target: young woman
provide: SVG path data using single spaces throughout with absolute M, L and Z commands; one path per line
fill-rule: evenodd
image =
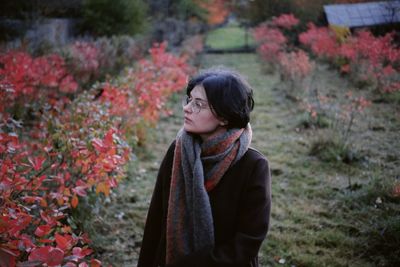
M 268 231 L 271 204 L 270 173 L 267 159 L 259 152 L 249 147 L 252 136 L 249 116 L 254 106 L 252 90 L 246 81 L 236 72 L 221 70 L 207 70 L 190 80 L 187 87 L 187 95 L 183 101 L 184 123 L 175 140 L 169 148 L 161 164 L 147 217 L 139 260 L 138 267 L 166 266 L 171 267 L 251 267 L 258 266 L 258 250 Z

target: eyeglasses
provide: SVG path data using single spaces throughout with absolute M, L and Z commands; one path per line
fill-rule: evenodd
M 208 105 L 206 101 L 198 99 L 192 99 L 192 97 L 186 96 L 185 95 L 182 99 L 182 105 L 183 107 L 189 104 L 190 104 L 191 111 L 194 113 L 198 113 L 203 109 L 207 109 L 208 107 Z

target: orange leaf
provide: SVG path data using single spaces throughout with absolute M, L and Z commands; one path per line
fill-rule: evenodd
M 71 196 L 71 193 L 69 188 L 65 188 L 63 194 L 66 196 Z
M 90 263 L 90 267 L 101 267 L 101 262 L 100 261 L 96 259 L 92 259 Z
M 76 208 L 79 202 L 78 197 L 75 195 L 74 195 L 71 201 L 71 206 L 74 208 Z
M 110 186 L 104 182 L 102 182 L 98 184 L 96 188 L 96 194 L 99 194 L 101 192 L 105 194 L 105 196 L 109 196 L 110 190 Z
M 91 177 L 90 177 L 87 182 L 88 185 L 91 186 L 95 185 L 96 183 L 95 179 Z
M 59 206 L 62 206 L 64 204 L 64 200 L 62 196 L 58 197 L 57 198 L 57 202 Z
M 47 207 L 48 205 L 47 206 L 47 201 L 43 198 L 41 198 L 40 203 L 41 207 Z
M 62 227 L 61 230 L 63 233 L 72 233 L 72 228 L 70 226 L 66 226 L 66 225 Z

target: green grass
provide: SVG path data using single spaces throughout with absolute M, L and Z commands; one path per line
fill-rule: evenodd
M 206 46 L 216 49 L 226 49 L 237 48 L 242 47 L 246 45 L 245 38 L 246 33 L 244 29 L 237 26 L 232 26 L 230 27 L 218 28 L 209 32 L 206 39 Z M 248 45 L 250 46 L 254 45 L 254 41 L 249 31 L 248 33 Z
M 303 117 L 283 93 L 273 89 L 279 81 L 278 75 L 264 75 L 256 55 L 244 54 L 230 54 L 228 55 L 210 55 L 203 58 L 203 67 L 222 65 L 235 69 L 247 76 L 250 83 L 254 88 L 255 102 L 255 109 L 252 114 L 253 139 L 252 145 L 266 155 L 269 159 L 273 175 L 272 186 L 273 201 L 270 230 L 260 252 L 260 266 L 396 266 L 400 261 L 397 245 L 400 240 L 400 208 L 399 201 L 386 195 L 391 181 L 385 182 L 385 175 L 379 171 L 379 166 L 356 164 L 349 165 L 339 161 L 325 161 L 309 154 L 313 139 L 304 133 L 295 131 Z M 383 200 L 385 205 L 373 206 L 379 195 Z M 371 178 L 377 172 L 377 177 Z M 353 186 L 349 187 L 349 180 Z
M 235 69 L 246 76 L 254 89 L 255 107 L 251 119 L 253 134 L 252 146 L 264 153 L 269 159 L 272 172 L 272 190 L 273 198 L 270 231 L 260 250 L 260 266 L 317 266 L 400 266 L 400 199 L 392 197 L 388 192 L 396 177 L 383 167 L 384 162 L 355 164 L 348 165 L 341 161 L 325 161 L 309 154 L 314 134 L 313 130 L 308 129 L 296 130 L 303 118 L 296 107 L 285 96 L 283 92 L 274 89 L 279 81 L 278 74 L 265 74 L 255 54 L 204 55 L 202 62 L 202 68 L 221 65 Z M 170 143 L 175 137 L 182 123 L 181 107 L 177 98 L 171 100 L 170 106 L 175 112 L 173 116 L 161 119 L 147 147 L 150 154 L 140 154 L 141 158 L 132 167 L 129 178 L 118 189 L 113 201 L 104 208 L 107 212 L 101 221 L 97 221 L 99 227 L 105 224 L 98 232 L 104 236 L 101 254 L 98 258 L 106 265 L 111 263 L 115 266 L 135 266 L 140 245 L 144 222 L 160 161 Z M 115 218 L 122 210 L 125 214 L 122 219 Z M 398 130 L 397 121 L 394 117 L 391 123 Z M 359 185 L 349 187 L 350 180 L 352 185 Z M 377 204 L 378 197 L 382 202 Z M 328 83 L 333 86 L 334 81 Z

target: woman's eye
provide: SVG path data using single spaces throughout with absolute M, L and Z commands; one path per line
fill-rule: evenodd
M 196 101 L 193 103 L 199 108 L 203 108 L 204 106 L 202 102 Z

